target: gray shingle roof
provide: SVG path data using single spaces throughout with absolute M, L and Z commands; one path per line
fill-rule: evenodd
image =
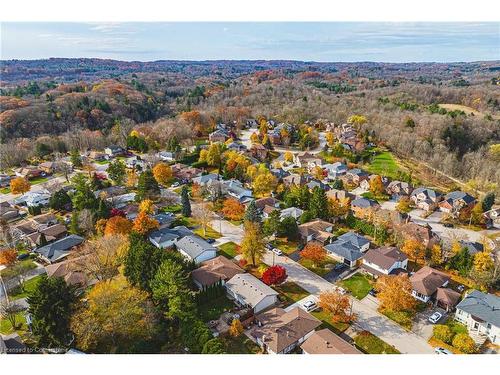
M 358 248 L 364 247 L 363 246 L 370 243 L 370 241 L 361 235 L 357 233 L 353 232 L 347 232 L 338 237 L 338 240 L 349 242 Z
M 51 243 L 45 246 L 39 248 L 34 251 L 39 254 L 51 262 L 54 262 L 68 255 L 70 250 L 75 246 L 81 244 L 84 240 L 84 238 L 73 234 L 57 241 Z
M 150 233 L 149 239 L 155 243 L 161 244 L 168 241 L 172 241 L 186 236 L 194 234 L 191 230 L 184 226 L 178 226 L 173 228 L 163 228 Z
M 449 200 L 454 201 L 460 199 L 464 200 L 467 204 L 469 204 L 475 201 L 475 198 L 468 194 L 464 192 L 460 191 L 454 191 L 449 193 L 445 196 L 445 200 Z
M 374 207 L 378 205 L 378 203 L 372 200 L 365 198 L 357 198 L 351 202 L 351 206 L 359 207 L 361 208 L 365 208 Z
M 178 249 L 189 255 L 192 259 L 196 259 L 199 256 L 206 251 L 211 250 L 217 251 L 217 249 L 203 239 L 195 235 L 188 235 L 177 241 L 176 246 Z
M 457 305 L 457 309 L 460 309 L 495 326 L 500 328 L 500 298 L 492 294 L 486 294 L 476 290 L 475 290 L 470 293 Z
M 349 242 L 347 242 L 340 240 L 338 240 L 324 247 L 327 251 L 335 254 L 352 262 L 360 259 L 363 255 L 359 249 L 359 248 L 353 245 Z

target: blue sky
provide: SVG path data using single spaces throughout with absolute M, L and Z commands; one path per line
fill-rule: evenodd
M 146 61 L 165 59 L 187 60 L 242 59 L 286 59 L 312 61 L 345 61 L 416 62 L 429 61 L 444 62 L 490 60 L 500 60 L 500 23 L 377 23 L 363 22 L 302 23 L 282 22 L 260 23 L 230 23 L 226 22 L 172 23 L 1 23 L 1 59 L 32 59 L 56 57 L 89 57 Z

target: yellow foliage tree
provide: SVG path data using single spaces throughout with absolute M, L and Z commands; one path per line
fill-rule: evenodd
M 227 198 L 224 202 L 222 210 L 222 212 L 225 218 L 227 218 L 231 220 L 241 220 L 243 217 L 245 213 L 245 206 L 235 198 Z
M 121 216 L 114 216 L 107 220 L 104 230 L 104 235 L 112 235 L 119 234 L 128 235 L 132 228 L 132 223 L 127 219 Z
M 140 211 L 137 216 L 133 223 L 133 225 L 132 229 L 136 232 L 141 234 L 145 234 L 159 227 L 159 222 L 155 219 L 151 218 L 146 212 L 142 211 Z
M 411 294 L 412 290 L 412 285 L 407 275 L 402 274 L 397 276 L 382 276 L 377 280 L 376 287 L 378 292 L 377 296 L 381 304 L 381 309 L 388 311 L 396 311 L 413 310 L 416 305 L 416 301 Z
M 10 187 L 11 193 L 16 194 L 22 194 L 27 192 L 31 190 L 31 185 L 28 180 L 22 177 L 18 177 L 13 179 L 10 181 Z
M 438 244 L 434 244 L 431 250 L 431 260 L 432 264 L 436 265 L 440 265 L 443 261 L 443 255 L 441 246 Z
M 422 243 L 412 238 L 410 238 L 405 240 L 401 249 L 404 253 L 416 263 L 420 261 L 424 258 L 425 254 L 425 247 Z
M 494 262 L 491 256 L 491 253 L 487 251 L 483 251 L 475 254 L 474 257 L 473 267 L 476 272 L 486 272 L 492 270 L 494 267 Z
M 166 185 L 171 181 L 173 174 L 171 167 L 165 163 L 161 162 L 155 165 L 152 170 L 153 174 L 154 177 L 159 184 Z
M 135 171 L 133 170 L 127 170 L 126 179 L 126 186 L 132 188 L 136 186 L 138 181 L 138 177 Z
M 238 319 L 233 319 L 229 330 L 229 334 L 233 337 L 238 337 L 243 333 L 244 329 L 244 328 L 240 320 Z
M 144 199 L 146 200 L 141 201 L 139 205 L 139 211 L 142 212 L 149 214 L 153 213 L 153 201 L 149 199 Z
M 289 163 L 292 163 L 294 158 L 293 159 L 293 155 L 290 151 L 286 151 L 284 154 L 284 160 Z
M 351 303 L 349 298 L 347 295 L 343 295 L 336 291 L 326 292 L 321 293 L 319 297 L 319 301 L 318 305 L 324 310 L 330 314 L 332 322 L 336 323 L 341 322 L 346 323 L 351 322 L 354 318 L 351 309 Z
M 332 147 L 335 143 L 335 137 L 333 133 L 331 132 L 326 132 L 325 136 L 328 146 Z
M 262 197 L 269 196 L 272 191 L 274 190 L 277 185 L 277 180 L 275 176 L 268 171 L 260 174 L 256 176 L 252 183 L 253 193 L 258 197 Z
M 382 179 L 380 175 L 374 175 L 370 180 L 369 184 L 370 186 L 370 190 L 375 196 L 380 195 L 384 193 L 384 187 Z

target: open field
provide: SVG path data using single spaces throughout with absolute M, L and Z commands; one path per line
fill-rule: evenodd
M 439 104 L 439 107 L 443 108 L 449 111 L 454 111 L 456 110 L 465 112 L 468 115 L 472 114 L 475 116 L 481 116 L 483 117 L 487 115 L 487 114 L 476 110 L 473 108 L 464 105 L 456 104 L 444 103 L 446 104 Z M 492 115 L 493 118 L 498 119 L 500 118 L 500 116 L 498 116 Z

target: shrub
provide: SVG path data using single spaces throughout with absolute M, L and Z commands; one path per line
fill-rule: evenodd
M 453 346 L 464 353 L 471 354 L 469 353 L 474 353 L 476 352 L 476 348 L 475 343 L 471 337 L 468 334 L 464 333 L 457 333 L 453 339 L 452 344 Z
M 451 344 L 454 334 L 450 327 L 446 325 L 435 325 L 433 329 L 433 336 L 437 339 L 444 342 L 444 343 Z

